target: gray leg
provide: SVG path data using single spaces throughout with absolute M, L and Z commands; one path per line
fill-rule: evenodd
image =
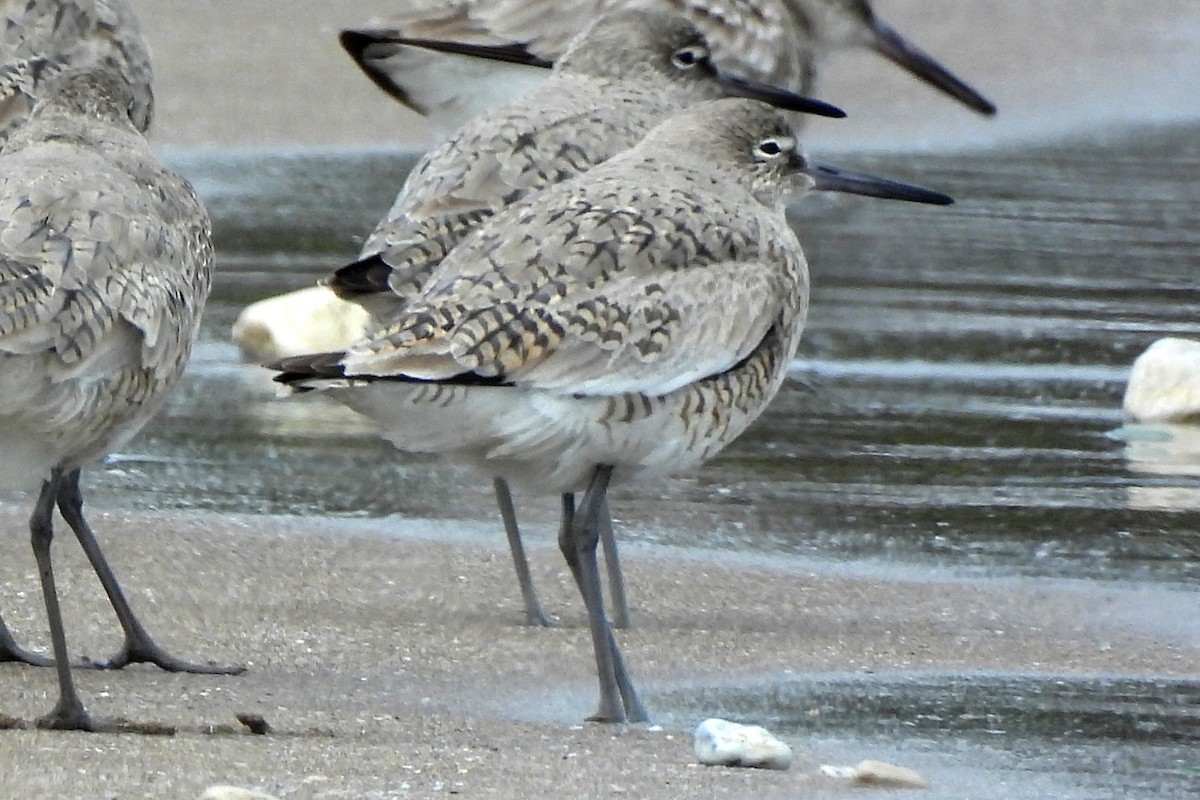
M 599 516 L 603 508 L 604 497 L 612 471 L 611 467 L 603 465 L 597 468 L 577 514 L 572 495 L 563 495 L 563 524 L 560 530 L 560 547 L 580 588 L 588 613 L 600 687 L 600 698 L 597 712 L 589 720 L 607 722 L 644 721 L 646 716 L 626 671 L 623 659 L 614 639 L 604 609 L 596 552 L 599 536 Z
M 52 569 L 50 549 L 53 537 L 52 516 L 55 502 L 63 475 L 56 468 L 43 485 L 30 521 L 31 542 L 38 567 L 50 629 L 56 670 L 59 684 L 59 698 L 54 710 L 38 720 L 39 727 L 69 730 L 95 730 L 94 726 L 84 707 L 73 682 L 66 644 L 65 632 Z
M 627 629 L 632 627 L 631 619 L 618 552 L 607 502 L 605 497 L 599 518 L 600 528 L 600 541 L 603 548 L 608 578 L 610 600 L 613 608 L 613 627 Z
M 541 608 L 533 585 L 515 514 L 515 510 L 509 486 L 503 478 L 495 477 L 493 483 L 497 502 L 503 521 L 525 608 L 526 625 L 532 626 L 549 627 L 550 625 Z
M 54 662 L 50 659 L 38 654 L 33 653 L 19 646 L 12 635 L 10 630 L 0 616 L 0 663 L 7 662 L 25 663 L 34 666 L 45 667 L 52 666 Z
M 99 665 L 104 668 L 117 669 L 136 662 L 152 663 L 167 671 L 185 672 L 199 674 L 240 674 L 246 667 L 190 663 L 171 656 L 155 643 L 133 612 L 94 535 L 83 516 L 83 501 L 79 485 L 80 473 L 77 469 L 61 478 L 57 493 L 58 508 L 74 532 L 99 578 L 126 636 L 124 645 L 115 657 Z

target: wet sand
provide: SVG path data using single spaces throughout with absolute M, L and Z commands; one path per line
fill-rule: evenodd
M 390 519 L 375 521 L 135 512 L 99 508 L 92 521 L 147 626 L 176 654 L 248 665 L 239 677 L 176 676 L 142 665 L 116 673 L 79 671 L 80 688 L 93 713 L 180 726 L 176 737 L 102 736 L 0 730 L 0 796 L 191 798 L 210 783 L 236 783 L 295 798 L 469 796 L 792 797 L 835 788 L 815 774 L 829 754 L 793 739 L 800 761 L 786 774 L 695 767 L 689 734 L 671 718 L 663 731 L 578 724 L 595 703 L 591 651 L 579 601 L 556 550 L 543 543 L 530 554 L 544 603 L 559 625 L 549 630 L 524 629 L 504 541 L 492 526 Z M 958 580 L 936 571 L 866 576 L 833 565 L 633 547 L 624 554 L 638 628 L 621 637 L 653 715 L 656 697 L 682 684 L 718 685 L 795 673 L 943 670 L 1171 676 L 1195 674 L 1200 654 L 1193 594 L 1079 582 Z M 879 13 L 998 102 L 1001 118 L 982 121 L 899 75 L 870 53 L 840 56 L 829 67 L 823 96 L 864 111 L 833 133 L 815 126 L 814 140 L 833 148 L 972 146 L 1161 120 L 1198 111 L 1181 105 L 1181 82 L 1195 75 L 1200 38 L 1193 0 L 1063 0 L 1050 19 L 1032 2 L 998 4 L 977 0 L 877 0 Z M 154 142 L 163 149 L 412 146 L 422 138 L 420 123 L 366 82 L 336 45 L 336 29 L 388 9 L 390 2 L 266 2 L 180 4 L 157 0 L 137 4 L 156 57 L 159 109 Z M 0 610 L 24 643 L 46 649 L 48 641 L 25 525 L 26 506 L 0 503 Z M 117 648 L 118 634 L 98 586 L 68 532 L 55 548 L 73 652 L 100 659 Z M 28 721 L 49 708 L 56 689 L 51 671 L 0 666 L 0 713 Z M 266 737 L 204 731 L 232 725 L 243 712 L 261 714 L 277 731 Z
M 787 773 L 697 767 L 690 751 L 690 735 L 670 718 L 664 731 L 578 724 L 595 703 L 590 644 L 570 578 L 554 548 L 542 545 L 532 551 L 534 575 L 556 628 L 524 628 L 503 538 L 482 526 L 395 520 L 366 521 L 108 512 L 93 520 L 145 623 L 177 655 L 248 666 L 238 678 L 171 675 L 143 665 L 116 673 L 77 671 L 81 691 L 95 714 L 180 726 L 175 737 L 0 731 L 0 796 L 191 798 L 213 782 L 258 786 L 286 797 L 357 798 L 389 796 L 407 783 L 406 797 L 455 792 L 469 796 L 783 797 L 831 786 L 814 771 L 829 755 L 793 739 L 799 762 Z M 867 575 L 640 546 L 626 553 L 637 628 L 620 636 L 653 715 L 656 694 L 683 685 L 725 685 L 794 673 L 949 670 L 1036 671 L 1051 674 L 1187 675 L 1200 657 L 1195 624 L 1166 628 L 1130 611 L 1137 589 L 1064 583 Z M 116 627 L 77 547 L 65 536 L 56 549 L 73 652 L 101 659 L 119 644 Z M 25 643 L 47 647 L 32 561 L 22 536 L 0 538 L 0 584 L 5 586 L 3 613 Z M 8 665 L 1 670 L 5 714 L 28 720 L 48 709 L 55 687 L 51 671 Z M 264 737 L 206 730 L 237 725 L 240 713 L 260 714 L 276 731 Z M 1180 608 L 1160 607 L 1163 618 L 1184 619 L 1191 597 L 1155 592 Z M 23 515 L 9 505 L 0 514 L 4 530 L 20 531 Z

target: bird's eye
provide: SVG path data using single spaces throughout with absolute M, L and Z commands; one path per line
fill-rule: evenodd
M 763 161 L 775 160 L 784 154 L 794 149 L 795 145 L 794 141 L 790 139 L 772 137 L 759 141 L 755 146 L 753 152 L 756 159 Z
M 710 55 L 708 48 L 700 44 L 693 44 L 681 48 L 675 51 L 672 57 L 672 62 L 677 68 L 687 70 L 705 62 L 709 59 Z

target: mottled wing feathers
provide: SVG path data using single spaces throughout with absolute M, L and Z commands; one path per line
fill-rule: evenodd
M 671 189 L 669 176 L 644 163 L 643 170 L 596 168 L 581 180 L 555 185 L 489 219 L 436 267 L 420 295 L 396 299 L 398 313 L 345 355 L 346 375 L 404 376 L 445 381 L 463 373 L 502 378 L 524 385 L 581 392 L 664 391 L 736 364 L 762 337 L 778 310 L 778 264 L 762 264 L 755 238 L 763 232 L 737 220 L 738 192 L 719 197 L 696 195 L 686 183 Z M 714 222 L 704 243 L 687 225 L 699 208 Z
M 51 353 L 65 373 L 108 366 L 107 340 L 122 322 L 135 330 L 140 349 L 124 356 L 130 367 L 157 367 L 180 335 L 190 335 L 190 318 L 200 313 L 183 298 L 192 291 L 187 270 L 163 269 L 183 256 L 202 270 L 212 258 L 206 246 L 206 219 L 193 196 L 187 210 L 201 224 L 166 226 L 159 222 L 165 211 L 156 206 L 160 198 L 99 158 L 72 153 L 75 163 L 69 167 L 50 145 L 6 158 L 6 169 L 0 181 L 0 353 Z M 181 312 L 188 330 L 181 332 L 167 316 Z
M 364 244 L 363 255 L 431 237 L 445 239 L 446 250 L 484 217 L 513 202 L 532 190 L 541 188 L 577 174 L 623 150 L 639 137 L 641 130 L 626 131 L 626 121 L 597 111 L 612 100 L 586 80 L 572 78 L 553 81 L 553 88 L 570 91 L 573 111 L 565 114 L 556 103 L 542 103 L 538 92 L 506 113 L 491 115 L 467 126 L 460 134 L 430 151 L 414 167 L 391 209 Z M 435 223 L 418 232 L 413 227 L 427 221 Z
M 464 337 L 470 344 L 455 353 L 456 360 L 486 374 L 496 370 L 516 384 L 583 395 L 633 392 L 659 396 L 696 380 L 723 372 L 738 363 L 760 343 L 780 309 L 778 271 L 756 262 L 715 264 L 650 277 L 624 275 L 541 308 L 528 308 L 502 325 Z

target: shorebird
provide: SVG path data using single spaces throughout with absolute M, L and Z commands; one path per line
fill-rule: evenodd
M 560 544 L 585 601 L 601 689 L 595 721 L 638 721 L 647 719 L 609 625 L 599 584 L 596 548 L 610 481 L 638 481 L 690 469 L 712 458 L 746 429 L 778 392 L 799 341 L 808 305 L 808 271 L 801 247 L 783 212 L 788 195 L 812 189 L 850 192 L 936 204 L 952 202 L 941 193 L 810 163 L 800 153 L 793 130 L 779 111 L 753 100 L 725 99 L 699 103 L 659 124 L 632 148 L 581 175 L 528 195 L 482 223 L 441 260 L 419 295 L 395 300 L 396 312 L 363 341 L 343 351 L 283 360 L 275 379 L 294 391 L 322 391 L 377 422 L 386 437 L 403 450 L 450 454 L 488 473 L 564 497 Z M 583 490 L 577 509 L 573 493 Z
M 0 3 L 0 144 L 7 140 L 25 119 L 42 90 L 65 71 L 94 68 L 115 73 L 133 96 L 127 115 L 142 134 L 149 129 L 153 114 L 152 74 L 148 52 L 131 6 L 123 0 L 27 0 Z M 168 670 L 213 671 L 211 666 L 198 667 L 165 654 L 150 638 L 131 610 L 94 540 L 84 546 L 109 595 L 125 633 L 125 646 L 115 657 L 96 665 L 115 670 L 136 661 L 148 661 Z M 0 659 L 48 667 L 52 661 L 19 647 L 4 622 L 0 617 Z
M 693 24 L 677 15 L 653 11 L 621 10 L 604 14 L 571 42 L 548 81 L 525 95 L 473 119 L 415 164 L 392 207 L 364 244 L 359 261 L 337 272 L 327 283 L 340 296 L 373 307 L 381 294 L 384 307 L 393 313 L 396 302 L 417 294 L 444 255 L 485 219 L 531 191 L 570 178 L 632 146 L 655 124 L 695 102 L 732 95 L 754 97 L 793 111 L 841 116 L 837 108 L 786 91 L 724 75 L 712 65 L 707 41 Z M 528 625 L 548 625 L 536 597 L 519 534 L 511 493 L 503 477 L 496 477 L 494 488 L 519 580 Z M 615 544 L 608 526 L 602 533 L 617 626 L 629 626 L 629 612 Z
M 138 21 L 129 3 L 124 0 L 0 0 L 0 147 L 13 130 L 25 119 L 46 82 L 65 69 L 103 65 L 122 74 L 134 92 L 133 121 L 141 132 L 149 131 L 153 113 L 152 74 L 148 49 L 142 37 Z
M 96 68 L 64 72 L 43 90 L 30 115 L 0 153 L 0 453 L 0 488 L 40 489 L 30 520 L 31 539 L 40 574 L 60 691 L 56 707 L 38 723 L 47 727 L 90 730 L 102 727 L 88 715 L 74 686 L 51 562 L 52 520 L 55 505 L 76 535 L 97 572 L 125 631 L 125 647 L 117 661 L 149 660 L 165 668 L 205 673 L 229 673 L 235 669 L 182 662 L 161 652 L 132 614 L 83 514 L 80 470 L 131 438 L 153 416 L 184 369 L 211 284 L 213 256 L 210 219 L 188 182 L 160 165 L 131 119 L 137 99 L 123 77 L 111 70 Z
M 911 74 L 980 113 L 995 114 L 994 105 L 878 17 L 867 0 L 554 0 L 404 0 L 394 14 L 341 33 L 341 44 L 369 78 L 395 98 L 428 117 L 440 129 L 451 129 L 511 93 L 522 91 L 540 78 L 529 66 L 548 65 L 561 55 L 571 37 L 599 13 L 619 6 L 655 9 L 684 15 L 698 27 L 712 45 L 715 63 L 724 71 L 803 93 L 813 91 L 820 59 L 833 49 L 869 47 Z M 486 72 L 470 65 L 470 60 L 447 58 L 445 54 L 472 55 L 519 65 L 503 70 L 491 65 Z

